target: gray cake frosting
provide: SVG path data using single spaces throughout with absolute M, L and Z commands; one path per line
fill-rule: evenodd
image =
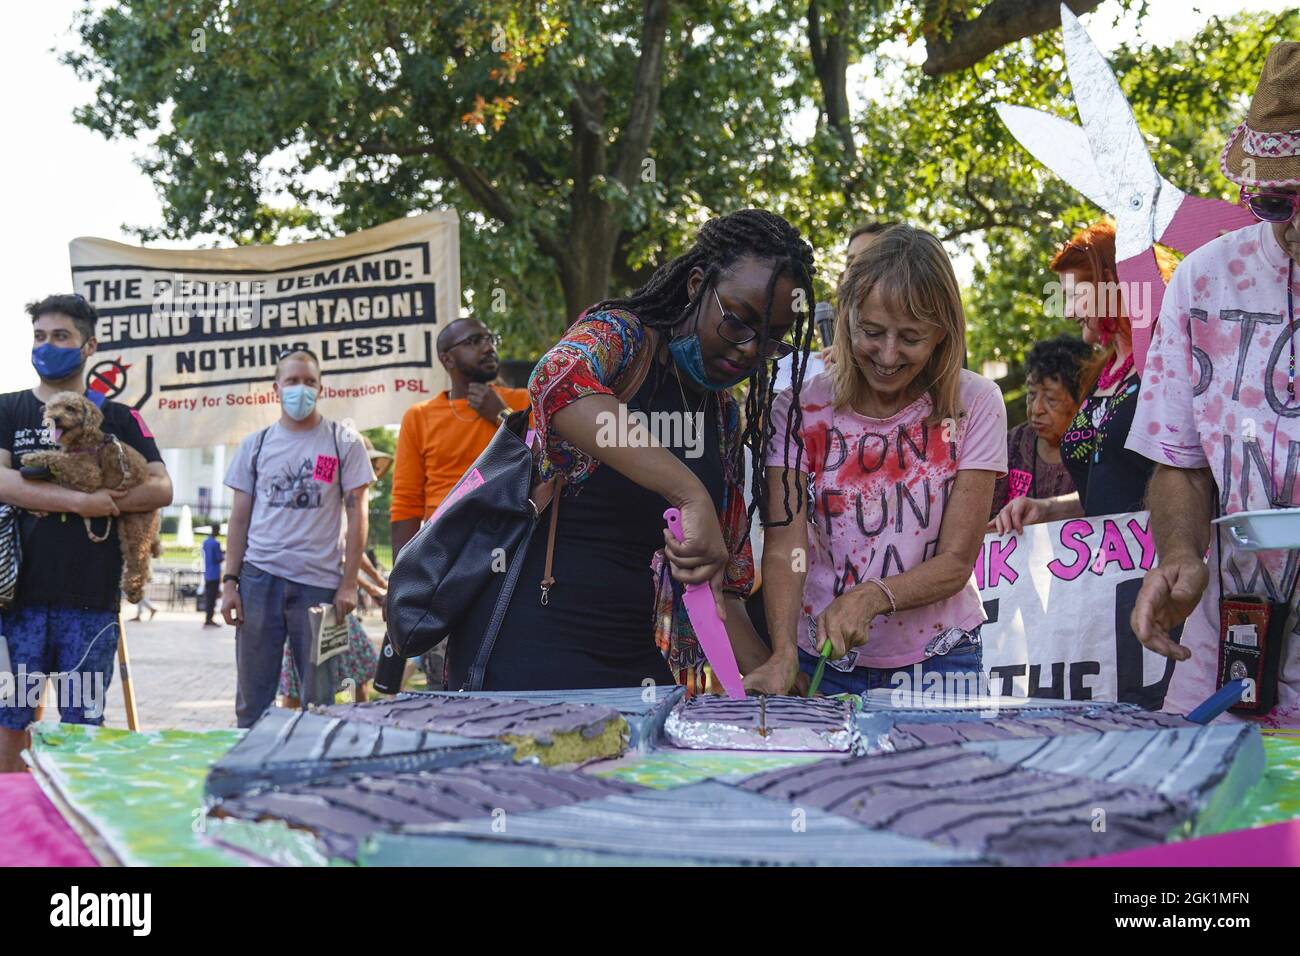
M 678 686 L 638 686 L 626 688 L 602 688 L 571 690 L 522 691 L 427 692 L 434 695 L 462 698 L 482 698 L 490 700 L 517 700 L 539 703 L 581 704 L 610 708 L 619 712 L 627 723 L 630 731 L 629 750 L 646 752 L 654 748 L 661 736 L 666 718 L 673 707 L 684 696 L 685 688 Z
M 284 784 L 319 780 L 338 779 L 363 771 L 417 771 L 484 760 L 508 760 L 511 752 L 505 745 L 492 741 L 349 721 L 308 712 L 270 708 L 232 749 L 213 765 L 204 784 L 209 797 L 223 797 Z
M 499 738 L 505 736 L 527 736 L 544 743 L 560 734 L 575 733 L 587 739 L 594 739 L 604 733 L 610 721 L 620 719 L 618 712 L 610 708 L 563 702 L 537 702 L 512 698 L 494 698 L 466 695 L 403 693 L 387 699 L 361 704 L 334 705 L 321 708 L 321 712 L 350 720 L 440 732 L 475 738 Z
M 586 855 L 576 862 L 598 865 L 606 853 L 625 863 L 650 864 L 673 860 L 682 863 L 797 865 L 946 865 L 979 863 L 978 855 L 956 847 L 944 847 L 896 833 L 874 831 L 806 805 L 801 809 L 711 781 L 665 790 L 644 790 L 512 816 L 505 828 L 492 828 L 490 820 L 480 819 L 401 828 L 411 855 L 370 855 L 368 862 L 425 864 L 472 859 L 473 847 L 489 844 L 499 865 L 538 863 L 537 848 L 556 848 Z M 385 835 L 380 842 L 391 850 L 393 837 Z M 457 841 L 439 853 L 445 838 Z
M 1192 817 L 1188 801 L 1142 787 L 1030 770 L 952 745 L 864 758 L 836 759 L 760 774 L 739 785 L 752 792 L 841 815 L 866 826 L 970 851 L 997 862 L 1019 865 L 1034 865 L 1095 856 L 1162 843 Z
M 633 785 L 571 771 L 547 769 L 531 765 L 500 764 L 491 766 L 460 766 L 433 773 L 366 774 L 344 781 L 286 786 L 277 790 L 234 797 L 218 803 L 213 815 L 250 820 L 275 819 L 315 834 L 331 856 L 355 859 L 358 841 L 371 833 L 419 824 L 478 819 L 490 824 L 517 813 L 538 810 L 640 789 Z

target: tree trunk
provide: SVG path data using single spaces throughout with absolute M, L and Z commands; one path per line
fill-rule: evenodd
M 617 145 L 618 157 L 610 163 L 605 120 L 605 91 L 595 84 L 577 83 L 569 110 L 573 131 L 573 157 L 574 185 L 570 200 L 570 220 L 566 254 L 561 264 L 561 280 L 566 302 L 567 320 L 571 322 L 586 308 L 607 297 L 622 221 L 613 203 L 594 188 L 598 182 L 617 183 L 630 193 L 649 145 L 658 108 L 668 16 L 669 0 L 643 0 L 641 47 L 630 113 Z
M 604 253 L 588 248 L 587 242 L 575 243 L 574 253 L 566 268 L 562 270 L 561 281 L 565 298 L 566 322 L 571 323 L 583 311 L 599 301 L 609 297 L 609 291 L 612 262 L 612 249 Z

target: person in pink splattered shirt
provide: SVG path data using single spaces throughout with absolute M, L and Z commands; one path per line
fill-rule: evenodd
M 1293 583 L 1300 568 L 1300 550 L 1239 551 L 1210 524 L 1217 511 L 1223 514 L 1300 505 L 1296 480 L 1300 457 L 1300 385 L 1296 380 L 1297 302 L 1300 298 L 1300 85 L 1300 43 L 1282 43 L 1271 51 L 1247 120 L 1234 133 L 1220 161 L 1224 174 L 1242 186 L 1243 199 L 1261 222 L 1226 234 L 1191 253 L 1177 269 L 1163 302 L 1127 447 L 1157 462 L 1147 497 L 1160 565 L 1148 572 L 1131 616 L 1134 630 L 1142 644 L 1176 662 L 1164 709 L 1184 713 L 1214 692 L 1218 674 L 1220 580 L 1224 593 L 1253 594 L 1289 604 L 1275 706 L 1263 719 L 1274 726 L 1300 726 L 1300 637 Z
M 927 232 L 900 224 L 887 230 L 853 261 L 841 280 L 831 369 L 804 384 L 797 408 L 788 390 L 774 401 L 768 452 L 768 496 L 763 563 L 765 608 L 774 649 L 766 668 L 787 684 L 815 668 L 819 649 L 829 640 L 833 660 L 820 685 L 825 694 L 897 686 L 900 671 L 918 692 L 931 675 L 965 675 L 971 693 L 983 669 L 979 630 L 986 616 L 971 572 L 982 541 L 996 479 L 1007 471 L 1006 411 L 996 384 L 964 368 L 964 319 L 957 282 L 941 243 Z M 785 422 L 798 413 L 787 440 Z

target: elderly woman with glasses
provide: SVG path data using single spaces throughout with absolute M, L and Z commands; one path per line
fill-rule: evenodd
M 1010 431 L 1008 438 L 1008 474 L 999 479 L 995 487 L 991 520 L 1010 502 L 1021 497 L 1053 498 L 1076 493 L 1073 481 L 1061 457 L 1060 443 L 1074 416 L 1083 395 L 1082 376 L 1092 357 L 1092 348 L 1076 336 L 1063 335 L 1035 343 L 1025 357 L 1027 420 Z
M 532 536 L 521 572 L 523 586 L 515 589 L 487 662 L 483 687 L 490 691 L 684 684 L 692 692 L 702 687 L 705 657 L 682 604 L 684 584 L 710 584 L 743 673 L 757 672 L 768 657 L 743 608 L 754 574 L 749 538 L 749 516 L 741 489 L 743 453 L 758 462 L 773 392 L 774 361 L 795 353 L 795 383 L 801 383 L 811 332 L 813 250 L 786 221 L 767 211 L 748 209 L 706 222 L 689 251 L 663 265 L 631 296 L 601 302 L 585 311 L 538 363 L 528 384 L 537 436 L 534 452 L 541 479 L 562 478 L 554 525 Z M 479 597 L 458 633 L 485 633 L 502 585 L 496 581 Z M 449 686 L 460 687 L 472 662 L 453 637 L 448 653 Z M 668 536 L 663 515 L 670 506 L 682 512 L 683 541 Z M 747 382 L 744 425 L 732 389 Z M 764 469 L 751 469 L 761 494 Z

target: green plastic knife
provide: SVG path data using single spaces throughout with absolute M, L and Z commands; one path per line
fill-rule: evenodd
M 826 663 L 832 651 L 832 644 L 828 637 L 823 643 L 820 648 L 820 658 L 814 673 L 806 696 L 810 698 L 816 695 L 818 689 L 823 676 Z

